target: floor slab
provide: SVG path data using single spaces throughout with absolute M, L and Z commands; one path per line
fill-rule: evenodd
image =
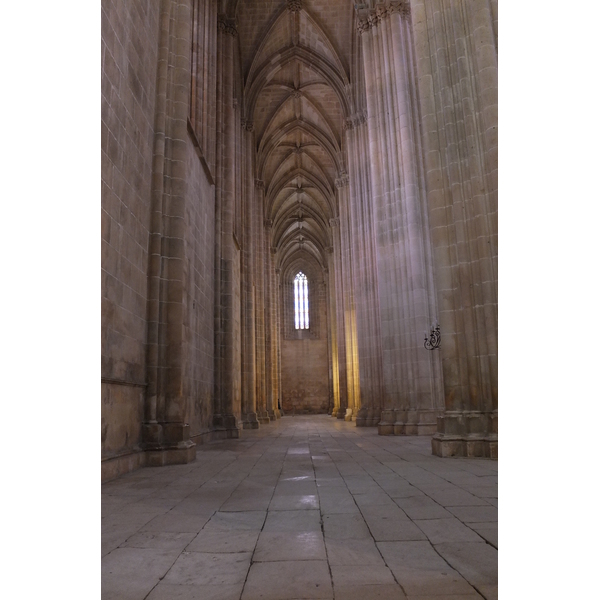
M 142 469 L 102 485 L 102 600 L 261 600 L 330 599 L 341 600 L 469 599 L 497 597 L 497 462 L 488 460 L 442 459 L 431 454 L 431 437 L 379 436 L 376 428 L 357 428 L 355 424 L 323 416 L 285 417 L 255 430 L 243 430 L 241 439 L 212 441 L 197 448 L 197 460 L 189 464 Z

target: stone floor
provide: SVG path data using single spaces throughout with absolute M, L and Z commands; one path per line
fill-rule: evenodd
M 289 416 L 254 431 L 244 431 L 242 439 L 215 442 L 199 447 L 196 461 L 187 465 L 142 469 L 102 485 L 102 599 L 129 600 L 257 600 L 322 599 L 348 600 L 453 599 L 497 598 L 497 462 L 483 459 L 442 459 L 431 455 L 431 437 L 379 437 L 375 428 L 357 428 L 352 424 L 325 416 Z

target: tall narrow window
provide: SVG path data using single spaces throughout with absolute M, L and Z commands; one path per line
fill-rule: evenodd
M 295 329 L 309 329 L 309 324 L 308 290 L 308 284 L 307 277 L 300 271 L 296 276 L 294 282 L 294 295 Z

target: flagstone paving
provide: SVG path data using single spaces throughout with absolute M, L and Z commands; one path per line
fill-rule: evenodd
M 318 599 L 343 600 L 497 599 L 497 462 L 483 459 L 444 459 L 431 455 L 431 437 L 378 436 L 376 428 L 357 428 L 354 424 L 324 416 L 287 416 L 257 430 L 244 430 L 240 440 L 217 441 L 198 447 L 196 460 L 190 464 L 138 470 L 102 485 L 102 600 L 273 600 Z

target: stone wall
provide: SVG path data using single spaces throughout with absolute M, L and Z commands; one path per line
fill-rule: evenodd
M 102 171 L 102 321 L 101 329 L 102 383 L 102 459 L 114 459 L 110 468 L 113 475 L 129 468 L 128 462 L 140 463 L 140 457 L 132 457 L 139 447 L 146 380 L 145 360 L 148 247 L 152 169 L 156 73 L 158 42 L 158 4 L 142 0 L 124 2 L 103 0 L 101 6 L 102 97 L 101 101 Z
M 190 437 L 198 443 L 212 427 L 214 383 L 214 264 L 215 244 L 214 217 L 215 207 L 214 188 L 203 169 L 197 149 L 193 145 L 191 131 L 188 147 L 188 184 L 185 214 L 186 233 L 185 238 L 185 261 L 184 278 L 185 284 L 184 341 L 184 393 L 188 400 L 188 416 L 190 427 Z
M 290 323 L 283 327 L 284 334 L 281 340 L 281 403 L 284 414 L 317 413 L 328 413 L 330 393 L 328 355 L 326 299 L 322 284 L 312 283 L 309 278 L 309 291 L 311 306 L 318 306 L 318 314 L 313 310 L 310 315 L 311 325 L 317 331 L 305 330 L 295 330 L 293 326 L 293 297 L 286 293 L 281 299 L 289 305 L 283 307 L 281 312 Z M 314 293 L 310 294 L 311 284 L 314 289 Z

